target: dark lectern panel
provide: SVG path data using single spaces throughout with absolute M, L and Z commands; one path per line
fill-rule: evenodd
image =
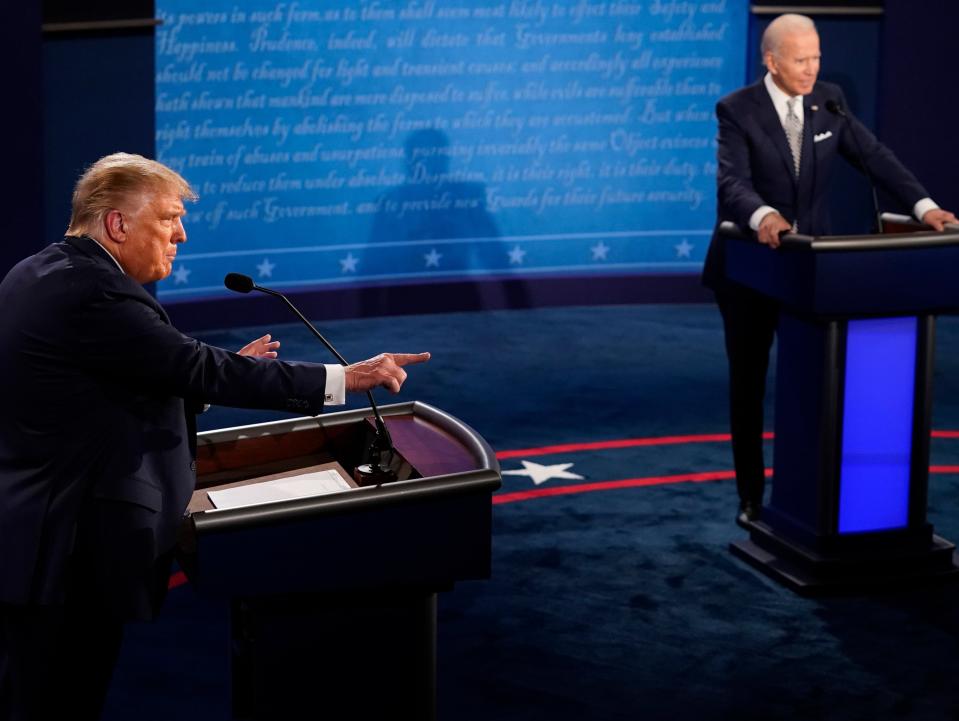
M 959 310 L 959 284 L 955 283 L 954 268 L 959 267 L 959 232 L 947 232 L 892 236 L 849 236 L 824 238 L 805 236 L 786 236 L 780 249 L 772 249 L 751 239 L 729 237 L 725 238 L 727 273 L 729 278 L 782 302 L 789 309 L 822 317 L 878 316 Z

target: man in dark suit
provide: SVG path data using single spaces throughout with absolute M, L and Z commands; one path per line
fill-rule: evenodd
M 719 122 L 718 151 L 718 222 L 732 221 L 744 230 L 751 229 L 761 243 L 778 248 L 781 234 L 791 230 L 815 236 L 830 233 L 826 204 L 829 176 L 839 155 L 859 168 L 859 145 L 864 163 L 876 182 L 912 210 L 916 218 L 941 232 L 946 223 L 956 223 L 955 215 L 939 208 L 912 174 L 855 117 L 845 119 L 828 108 L 847 107 L 840 87 L 817 80 L 821 59 L 818 33 L 810 18 L 789 13 L 773 20 L 762 37 L 762 51 L 767 73 L 763 80 L 721 99 L 715 108 Z M 724 241 L 716 226 L 704 267 L 703 282 L 714 290 L 723 319 L 730 380 L 730 419 L 739 504 L 738 521 L 743 522 L 758 520 L 762 504 L 765 473 L 762 448 L 763 403 L 769 354 L 778 320 L 777 304 L 725 278 Z
M 169 276 L 178 245 L 185 241 L 183 200 L 195 198 L 187 182 L 167 167 L 136 155 L 117 154 L 100 159 L 77 181 L 68 236 L 15 266 L 0 284 L 0 498 L 0 719 L 97 718 L 104 700 L 126 619 L 150 619 L 157 613 L 167 585 L 175 535 L 195 483 L 195 409 L 207 403 L 318 414 L 325 403 L 342 403 L 344 393 L 382 386 L 396 393 L 407 376 L 402 366 L 427 360 L 429 355 L 386 354 L 346 367 L 274 360 L 278 343 L 265 335 L 236 354 L 201 343 L 176 331 L 162 307 L 141 286 Z

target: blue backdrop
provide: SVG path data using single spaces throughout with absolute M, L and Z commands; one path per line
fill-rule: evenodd
M 519 0 L 480 3 L 352 2 L 332 7 L 324 2 L 205 2 L 201 12 L 187 0 L 159 0 L 156 48 L 156 156 L 188 178 L 202 197 L 186 218 L 190 240 L 158 294 L 165 302 L 219 296 L 224 270 L 240 271 L 279 288 L 307 288 L 439 278 L 454 279 L 514 275 L 697 272 L 715 218 L 715 101 L 745 81 L 748 7 L 744 0 L 709 2 L 610 2 Z

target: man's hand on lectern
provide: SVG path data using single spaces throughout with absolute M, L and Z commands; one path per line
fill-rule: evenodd
M 959 224 L 957 218 L 952 212 L 942 209 L 933 209 L 925 213 L 922 218 L 922 222 L 937 231 L 943 231 L 946 224 Z
M 780 244 L 780 235 L 785 231 L 790 231 L 792 226 L 786 220 L 782 215 L 777 212 L 768 212 L 761 220 L 757 232 L 759 242 L 768 245 L 773 248 L 777 248 Z

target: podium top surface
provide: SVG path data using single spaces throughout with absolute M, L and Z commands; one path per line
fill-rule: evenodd
M 946 232 L 924 231 L 887 235 L 810 236 L 801 234 L 788 234 L 783 237 L 781 248 L 788 252 L 804 252 L 821 253 L 850 252 L 863 253 L 884 250 L 909 250 L 921 248 L 959 245 L 959 230 Z
M 959 267 L 959 230 L 911 232 L 885 235 L 829 236 L 785 235 L 779 248 L 774 249 L 742 236 L 736 227 L 727 228 L 724 223 L 726 275 L 731 280 L 777 301 L 793 312 L 831 318 L 913 315 L 954 311 L 959 308 L 959 285 L 955 281 L 954 268 Z
M 197 510 L 189 516 L 198 532 L 249 526 L 409 502 L 419 498 L 480 491 L 489 494 L 500 486 L 499 464 L 492 449 L 477 432 L 458 419 L 421 401 L 385 406 L 380 409 L 405 468 L 399 481 L 375 486 L 359 487 L 319 496 L 223 510 L 190 504 Z M 215 488 L 236 485 L 238 481 L 265 480 L 285 471 L 333 462 L 340 464 L 349 471 L 362 461 L 372 429 L 368 407 L 309 418 L 296 418 L 206 432 L 198 435 L 197 470 L 199 495 Z

